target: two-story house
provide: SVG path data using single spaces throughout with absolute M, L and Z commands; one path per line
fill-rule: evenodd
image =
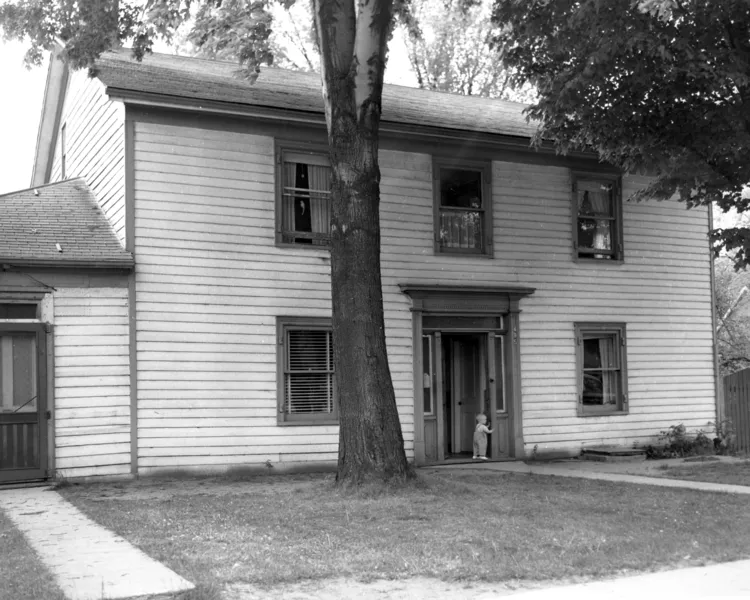
M 194 470 L 317 468 L 337 461 L 338 431 L 332 359 L 330 264 L 328 248 L 330 175 L 319 76 L 265 68 L 254 86 L 235 77 L 233 64 L 159 54 L 135 63 L 126 50 L 103 56 L 94 79 L 52 60 L 40 128 L 32 189 L 0 198 L 0 204 L 19 198 L 42 214 L 51 196 L 79 207 L 86 192 L 99 204 L 88 208 L 108 221 L 107 240 L 120 243 L 119 264 L 53 264 L 0 247 L 0 348 L 1 352 L 0 475 L 8 480 L 60 472 L 70 477 L 108 476 Z M 388 353 L 408 457 L 418 464 L 450 460 L 470 452 L 475 413 L 486 412 L 493 427 L 491 458 L 578 454 L 584 446 L 646 444 L 673 423 L 697 428 L 716 418 L 717 376 L 713 349 L 712 268 L 708 245 L 709 216 L 704 208 L 687 211 L 679 202 L 629 203 L 626 198 L 647 180 L 619 173 L 586 153 L 563 156 L 528 145 L 535 128 L 526 122 L 519 104 L 386 85 L 381 132 L 382 268 Z M 38 429 L 22 439 L 15 410 L 35 387 L 47 392 L 27 408 Z M 32 336 L 40 327 L 48 330 L 47 354 L 15 342 L 18 329 Z M 85 230 L 50 252 L 58 259 L 86 238 Z

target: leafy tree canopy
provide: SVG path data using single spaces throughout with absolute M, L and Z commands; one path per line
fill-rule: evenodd
M 492 20 L 502 30 L 495 38 L 505 68 L 511 69 L 516 85 L 530 83 L 536 86 L 539 98 L 527 113 L 541 122 L 539 137 L 553 140 L 561 152 L 583 148 L 596 149 L 602 159 L 629 171 L 646 171 L 656 176 L 652 184 L 635 195 L 635 199 L 667 199 L 676 193 L 690 207 L 715 203 L 724 210 L 735 206 L 740 213 L 750 208 L 750 194 L 746 187 L 750 180 L 750 1 L 738 0 L 496 0 Z M 714 248 L 735 251 L 738 266 L 750 263 L 750 230 L 731 226 L 713 232 Z

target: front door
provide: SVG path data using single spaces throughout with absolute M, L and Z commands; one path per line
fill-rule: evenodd
M 0 482 L 22 481 L 46 478 L 47 460 L 46 408 L 46 336 L 44 325 L 40 323 L 0 323 Z
M 483 336 L 477 335 L 461 335 L 449 337 L 451 346 L 449 353 L 452 374 L 451 413 L 455 417 L 451 419 L 452 439 L 452 454 L 460 454 L 473 452 L 473 435 L 476 424 L 476 415 L 484 410 L 484 400 L 487 387 L 484 375 L 484 359 Z
M 456 333 L 446 330 L 423 334 L 422 356 L 424 395 L 424 423 L 425 459 L 430 462 L 459 458 L 471 458 L 473 451 L 473 435 L 476 424 L 476 414 L 484 412 L 494 433 L 489 436 L 488 455 L 493 458 L 508 458 L 512 456 L 512 426 L 506 394 L 504 336 L 493 331 Z

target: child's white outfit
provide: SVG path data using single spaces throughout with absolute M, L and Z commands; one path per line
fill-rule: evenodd
M 473 438 L 473 450 L 474 454 L 473 458 L 486 458 L 487 442 L 487 434 L 492 432 L 485 424 L 479 423 L 476 426 Z

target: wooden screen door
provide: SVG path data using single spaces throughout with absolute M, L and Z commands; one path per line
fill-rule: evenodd
M 44 323 L 0 323 L 0 482 L 32 480 L 45 478 L 47 469 L 46 396 L 46 332 Z

